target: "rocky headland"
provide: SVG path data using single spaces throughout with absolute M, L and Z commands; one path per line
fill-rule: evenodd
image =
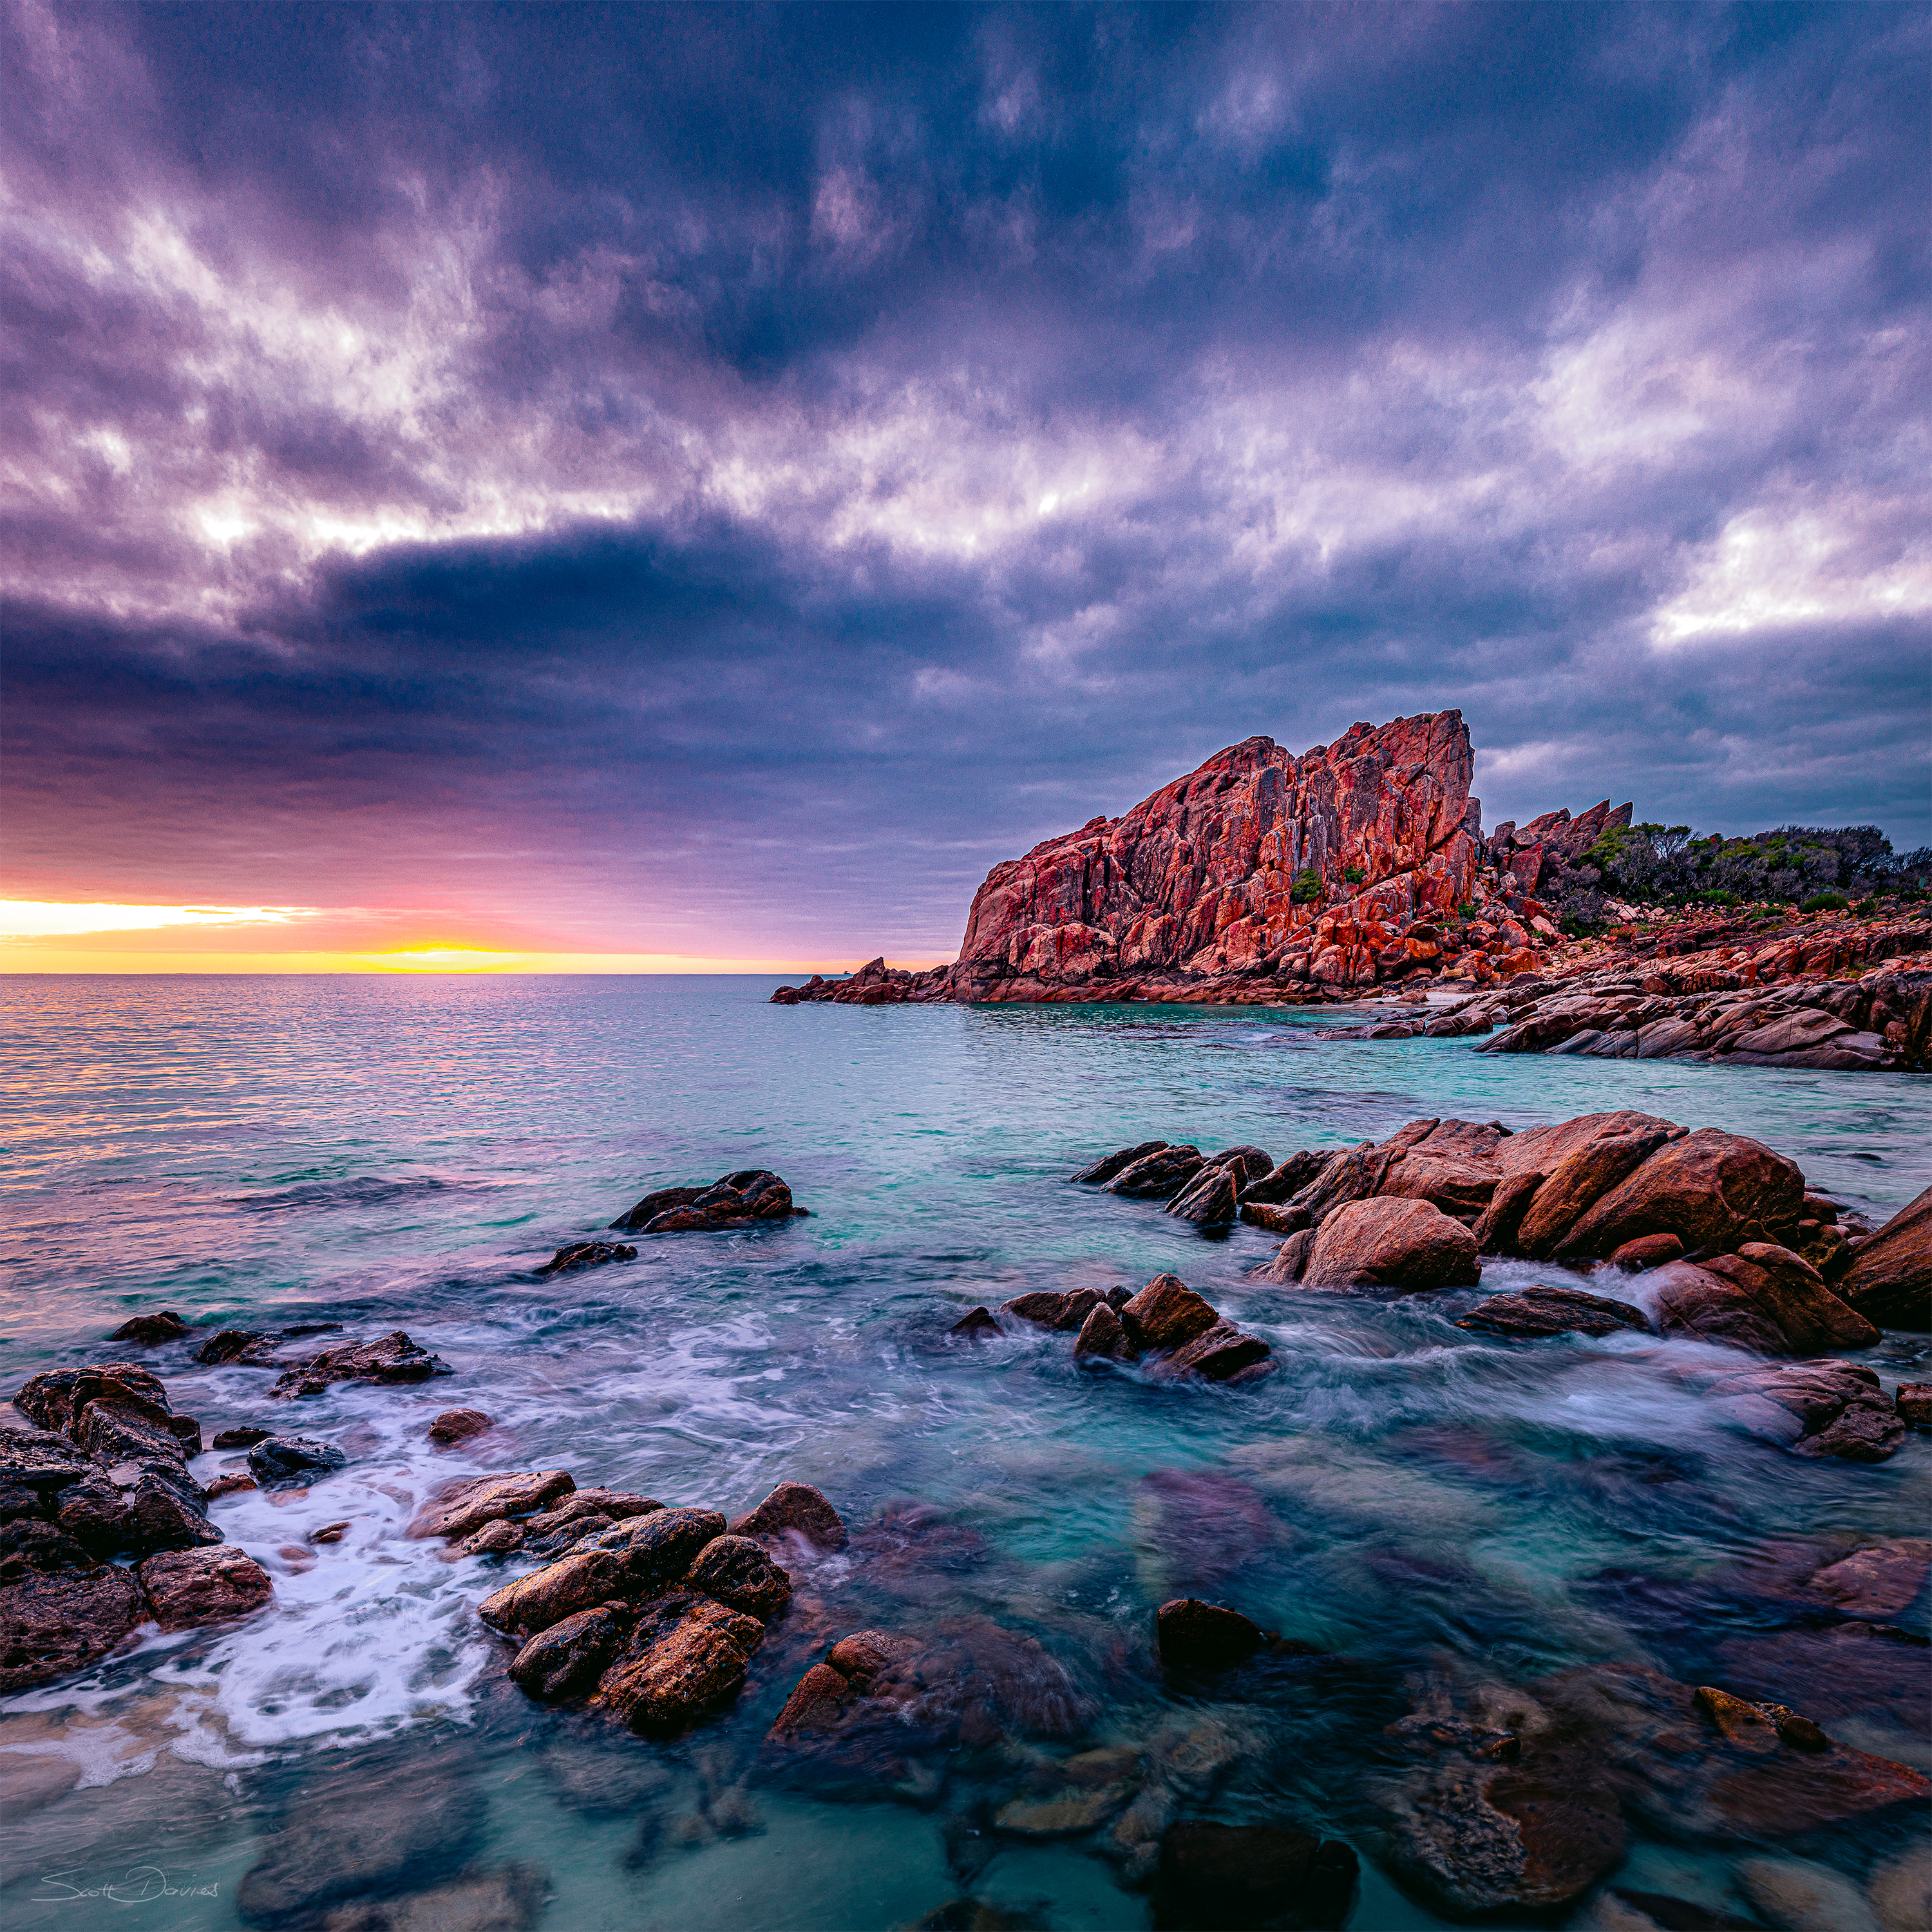
M 1336 743 L 1296 756 L 1264 736 L 1225 749 L 1116 819 L 1097 819 L 994 868 L 975 895 L 956 961 L 916 972 L 872 961 L 851 976 L 778 988 L 775 1004 L 1153 1001 L 1214 1004 L 1341 1005 L 1388 993 L 1457 1002 L 1456 1012 L 1386 1023 L 1439 1034 L 1511 1030 L 1489 1049 L 1706 1058 L 1844 1069 L 1924 1068 L 1932 1045 L 1932 921 L 1907 897 L 1870 896 L 1856 909 L 1831 892 L 1798 905 L 1633 905 L 1607 894 L 1620 854 L 1654 846 L 1628 803 L 1559 810 L 1485 832 L 1471 784 L 1474 750 L 1458 710 L 1353 727 Z M 1798 878 L 1796 851 L 1787 868 L 1684 875 Z

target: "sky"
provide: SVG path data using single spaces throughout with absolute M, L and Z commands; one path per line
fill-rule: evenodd
M 0 0 L 0 969 L 784 968 L 950 958 L 985 870 L 1262 732 L 1299 752 L 1365 721 L 1460 706 L 1472 726 L 1486 824 L 1611 797 L 1702 830 L 1876 822 L 1902 850 L 1932 839 L 1932 255 L 1927 242 L 1932 9 L 1924 6 L 779 7 L 97 7 Z

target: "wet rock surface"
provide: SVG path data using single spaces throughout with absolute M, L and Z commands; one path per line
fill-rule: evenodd
M 1538 1285 L 1514 1294 L 1492 1295 L 1458 1321 L 1457 1326 L 1477 1331 L 1523 1339 L 1534 1339 L 1569 1332 L 1598 1336 L 1623 1330 L 1650 1334 L 1651 1324 L 1642 1310 L 1628 1304 L 1576 1289 Z
M 806 1211 L 795 1207 L 789 1185 L 778 1174 L 766 1170 L 742 1170 L 723 1177 L 708 1187 L 674 1187 L 652 1191 L 610 1225 L 613 1228 L 648 1234 L 718 1231 L 784 1220 Z
M 273 1396 L 288 1397 L 320 1394 L 333 1383 L 351 1380 L 386 1385 L 410 1385 L 454 1372 L 439 1358 L 416 1346 L 404 1332 L 398 1330 L 370 1342 L 346 1344 L 315 1354 L 285 1369 L 270 1390 Z
M 154 1618 L 164 1630 L 181 1630 L 250 1615 L 266 1605 L 272 1596 L 272 1581 L 259 1564 L 238 1550 L 224 1545 L 149 1556 L 139 1567 L 140 1582 Z

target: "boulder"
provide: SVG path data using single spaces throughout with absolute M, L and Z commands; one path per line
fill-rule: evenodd
M 307 1484 L 346 1465 L 346 1453 L 335 1446 L 300 1436 L 272 1436 L 254 1444 L 248 1451 L 248 1470 L 263 1490 Z
M 1692 1378 L 1731 1421 L 1748 1432 L 1804 1456 L 1871 1462 L 1886 1460 L 1904 1443 L 1907 1432 L 1874 1372 L 1851 1363 L 1827 1360 L 1796 1364 L 1772 1364 L 1730 1372 L 1700 1372 Z
M 1246 1374 L 1267 1360 L 1271 1354 L 1270 1345 L 1262 1338 L 1247 1334 L 1224 1318 L 1218 1318 L 1213 1326 L 1166 1357 L 1159 1366 L 1163 1376 L 1195 1375 L 1211 1382 L 1226 1382 Z
M 372 1342 L 348 1344 L 322 1352 L 284 1370 L 270 1391 L 273 1396 L 286 1397 L 320 1394 L 332 1382 L 362 1380 L 382 1385 L 410 1385 L 454 1372 L 436 1356 L 417 1346 L 406 1334 L 398 1330 Z
M 784 1738 L 801 1732 L 827 1730 L 836 1724 L 857 1694 L 851 1679 L 826 1662 L 812 1665 L 801 1678 L 770 1729 L 773 1738 Z
M 848 1540 L 847 1528 L 834 1508 L 819 1490 L 808 1484 L 788 1481 L 780 1483 L 759 1505 L 729 1526 L 731 1534 L 764 1539 L 794 1532 L 824 1550 L 844 1549 Z
M 792 1588 L 788 1574 L 772 1562 L 760 1544 L 751 1538 L 727 1534 L 709 1541 L 692 1564 L 684 1580 L 689 1587 L 766 1624 L 782 1612 L 791 1598 Z
M 242 1551 L 228 1545 L 152 1555 L 138 1566 L 139 1580 L 155 1618 L 164 1630 L 177 1630 L 249 1616 L 268 1603 L 274 1592 L 268 1572 Z
M 1160 1141 L 1149 1141 L 1104 1156 L 1070 1178 L 1073 1182 L 1094 1186 L 1111 1180 L 1127 1167 L 1151 1155 L 1164 1151 L 1169 1144 Z
M 1488 1203 L 1473 1226 L 1479 1253 L 1508 1253 L 1514 1250 L 1518 1227 L 1546 1177 L 1540 1170 L 1532 1168 L 1504 1174 L 1497 1184 Z
M 80 1574 L 98 1568 L 96 1558 L 64 1530 L 35 1516 L 22 1515 L 0 1523 L 0 1587 L 18 1582 L 30 1575 Z
M 16 1430 L 0 1427 L 0 1486 L 30 1490 L 44 1498 L 76 1483 L 94 1472 L 92 1460 L 64 1436 L 46 1429 Z
M 472 1408 L 460 1408 L 443 1411 L 434 1418 L 426 1432 L 428 1440 L 440 1447 L 448 1447 L 470 1439 L 494 1426 L 492 1419 L 484 1412 Z
M 1303 1286 L 1318 1288 L 1381 1288 L 1407 1292 L 1430 1292 L 1448 1286 L 1473 1285 L 1480 1279 L 1477 1239 L 1471 1230 L 1425 1201 L 1395 1198 L 1356 1202 L 1340 1207 L 1317 1228 L 1300 1276 Z
M 1914 1427 L 1932 1427 L 1932 1382 L 1900 1383 L 1895 1394 L 1896 1413 L 1901 1421 Z
M 596 1604 L 549 1625 L 524 1643 L 508 1667 L 509 1677 L 530 1696 L 548 1702 L 590 1692 L 602 1676 L 620 1644 L 628 1637 L 634 1621 L 634 1612 L 623 1603 L 614 1601 Z
M 142 1594 L 132 1572 L 105 1564 L 80 1574 L 32 1572 L 0 1589 L 0 1694 L 9 1694 L 85 1668 L 116 1650 L 147 1614 Z
M 1631 1131 L 1599 1134 L 1577 1147 L 1552 1167 L 1532 1199 L 1518 1227 L 1515 1244 L 1517 1251 L 1540 1260 L 1551 1256 L 1584 1214 L 1666 1142 L 1670 1130 L 1660 1125 Z
M 1881 1327 L 1922 1332 L 1932 1330 L 1932 1188 L 1927 1189 L 1858 1246 L 1838 1288 L 1844 1299 L 1859 1313 Z
M 1159 1274 L 1118 1311 L 1121 1324 L 1130 1339 L 1141 1349 L 1166 1353 L 1181 1348 L 1214 1326 L 1220 1318 L 1212 1306 L 1172 1274 Z
M 206 1365 L 220 1365 L 247 1359 L 264 1360 L 273 1346 L 272 1340 L 258 1332 L 231 1329 L 219 1331 L 202 1344 L 193 1358 L 196 1363 Z
M 210 1446 L 216 1450 L 245 1449 L 267 1439 L 275 1432 L 272 1430 L 250 1426 L 230 1428 L 218 1432 L 212 1438 Z
M 1241 1191 L 1242 1202 L 1274 1205 L 1285 1204 L 1314 1180 L 1336 1154 L 1335 1150 L 1299 1150 L 1258 1179 L 1250 1180 Z
M 1001 1305 L 1000 1312 L 1059 1332 L 1077 1332 L 1093 1308 L 1108 1298 L 1100 1289 L 1084 1288 L 1065 1292 L 1035 1291 L 1012 1299 Z
M 467 1535 L 490 1522 L 532 1515 L 576 1488 L 574 1480 L 566 1471 L 553 1470 L 484 1476 L 461 1483 L 425 1506 L 409 1526 L 407 1534 L 412 1538 L 441 1537 L 454 1538 Z
M 67 1436 L 77 1442 L 85 1411 L 91 1403 L 102 1401 L 118 1404 L 127 1414 L 148 1417 L 164 1429 L 170 1412 L 164 1386 L 158 1378 L 137 1364 L 110 1363 L 74 1370 L 46 1372 L 31 1378 L 13 1396 L 14 1405 L 40 1428 Z
M 1118 1314 L 1104 1300 L 1090 1310 L 1076 1339 L 1073 1352 L 1076 1361 L 1083 1360 L 1130 1362 L 1138 1359 L 1139 1352 L 1128 1335 Z
M 1151 1895 L 1154 1926 L 1179 1932 L 1220 1932 L 1286 1924 L 1308 1928 L 1339 1928 L 1347 1915 L 1359 1875 L 1357 1854 L 1345 1844 L 1286 1827 L 1190 1821 L 1170 1825 L 1162 1835 Z
M 1790 1354 L 1788 1340 L 1774 1321 L 1744 1289 L 1725 1278 L 1689 1262 L 1677 1262 L 1654 1270 L 1646 1286 L 1662 1332 L 1687 1334 L 1702 1340 L 1770 1356 Z
M 1204 1164 L 1198 1149 L 1192 1145 L 1168 1146 L 1128 1165 L 1107 1186 L 1107 1191 L 1130 1198 L 1167 1199 L 1175 1195 Z
M 526 1541 L 526 1532 L 517 1525 L 506 1520 L 490 1522 L 460 1540 L 458 1546 L 465 1556 L 506 1556 L 522 1549 Z M 601 1524 L 608 1520 L 600 1518 L 593 1520 Z
M 1163 1666 L 1197 1673 L 1223 1670 L 1252 1656 L 1268 1640 L 1267 1634 L 1245 1616 L 1229 1608 L 1192 1598 L 1174 1600 L 1160 1606 L 1156 1619 L 1156 1646 Z
M 578 1550 L 543 1568 L 512 1580 L 485 1598 L 477 1614 L 490 1626 L 509 1634 L 525 1636 L 544 1631 L 582 1611 L 613 1599 L 622 1600 L 639 1592 L 621 1555 L 604 1549 Z
M 1596 1336 L 1627 1330 L 1651 1333 L 1651 1324 L 1641 1310 L 1623 1303 L 1573 1288 L 1539 1285 L 1514 1293 L 1494 1294 L 1458 1320 L 1456 1326 L 1472 1330 L 1521 1339 L 1535 1339 L 1572 1332 Z
M 1878 1329 L 1834 1294 L 1816 1271 L 1800 1256 L 1781 1246 L 1767 1243 L 1745 1243 L 1736 1254 L 1709 1258 L 1702 1264 L 1706 1271 L 1726 1279 L 1747 1294 L 1785 1336 L 1789 1354 L 1811 1355 L 1870 1347 L 1881 1340 Z
M 969 1340 L 996 1336 L 1002 1332 L 997 1320 L 986 1307 L 982 1305 L 974 1307 L 946 1331 L 950 1336 Z
M 1291 1234 L 1310 1226 L 1310 1216 L 1306 1209 L 1300 1206 L 1244 1202 L 1238 1210 L 1240 1220 L 1279 1234 Z
M 1580 1898 L 1623 1862 L 1629 1840 L 1616 1790 L 1593 1766 L 1575 1755 L 1526 1754 L 1518 1763 L 1448 1761 L 1412 1778 L 1392 1800 L 1390 1847 L 1404 1874 L 1459 1918 L 1501 1912 L 1548 1912 Z
M 1666 1120 L 1634 1110 L 1618 1111 L 1574 1117 L 1571 1120 L 1523 1130 L 1505 1138 L 1497 1146 L 1494 1156 L 1499 1171 L 1505 1177 L 1532 1171 L 1547 1177 L 1568 1158 L 1598 1138 L 1661 1131 L 1669 1136 L 1681 1136 L 1683 1131 Z
M 592 1701 L 638 1732 L 662 1733 L 676 1732 L 736 1696 L 742 1684 L 747 1664 L 764 1636 L 761 1623 L 704 1597 L 674 1594 L 653 1603 L 640 1615 L 623 1652 L 602 1675 Z
M 692 1508 L 662 1508 L 635 1516 L 587 1537 L 575 1546 L 578 1552 L 595 1551 L 614 1554 L 620 1558 L 632 1592 L 660 1588 L 683 1575 L 706 1545 L 726 1534 L 725 1519 L 718 1512 Z
M 1618 1246 L 1609 1258 L 1612 1266 L 1625 1273 L 1641 1272 L 1682 1258 L 1686 1252 L 1682 1240 L 1675 1234 L 1666 1233 L 1637 1237 Z
M 568 1244 L 559 1249 L 550 1259 L 536 1271 L 542 1277 L 611 1263 L 635 1259 L 638 1250 L 628 1244 L 592 1240 Z
M 1232 1164 L 1203 1168 L 1193 1181 L 1175 1196 L 1166 1212 L 1204 1228 L 1229 1226 L 1236 1220 L 1238 1168 Z
M 1796 1165 L 1756 1141 L 1714 1129 L 1702 1129 L 1663 1145 L 1585 1214 L 1555 1250 L 1558 1257 L 1605 1255 L 1640 1234 L 1676 1233 L 1691 1250 L 1734 1248 L 1746 1241 L 1776 1241 L 1800 1220 L 1804 1180 Z
M 157 1346 L 181 1338 L 190 1332 L 190 1326 L 176 1312 L 163 1311 L 158 1313 L 133 1317 L 106 1338 L 111 1341 L 125 1341 L 145 1346 Z
M 320 1932 L 532 1932 L 542 1916 L 550 1888 L 548 1873 L 539 1865 L 513 1863 L 495 1868 L 470 1868 L 445 1883 L 377 1899 L 361 1898 L 333 1909 L 322 1923 Z
M 1492 1161 L 1438 1154 L 1426 1142 L 1391 1166 L 1380 1191 L 1382 1196 L 1424 1199 L 1454 1218 L 1473 1222 L 1484 1211 L 1493 1196 L 1500 1176 Z
M 787 1220 L 797 1213 L 788 1184 L 769 1170 L 742 1170 L 723 1177 L 708 1189 L 662 1190 L 646 1197 L 612 1226 L 650 1234 L 724 1230 Z

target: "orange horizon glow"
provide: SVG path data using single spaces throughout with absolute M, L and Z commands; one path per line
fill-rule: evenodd
M 527 929 L 512 933 L 487 919 L 424 920 L 419 910 L 172 904 L 165 906 L 92 898 L 84 901 L 0 899 L 0 975 L 209 974 L 466 975 L 740 974 L 796 979 L 850 973 L 874 954 L 832 958 L 714 950 L 628 950 L 572 944 Z M 920 968 L 949 962 L 938 958 L 892 962 Z M 212 928 L 220 928 L 224 946 L 209 946 Z M 250 945 L 233 943 L 248 928 Z

